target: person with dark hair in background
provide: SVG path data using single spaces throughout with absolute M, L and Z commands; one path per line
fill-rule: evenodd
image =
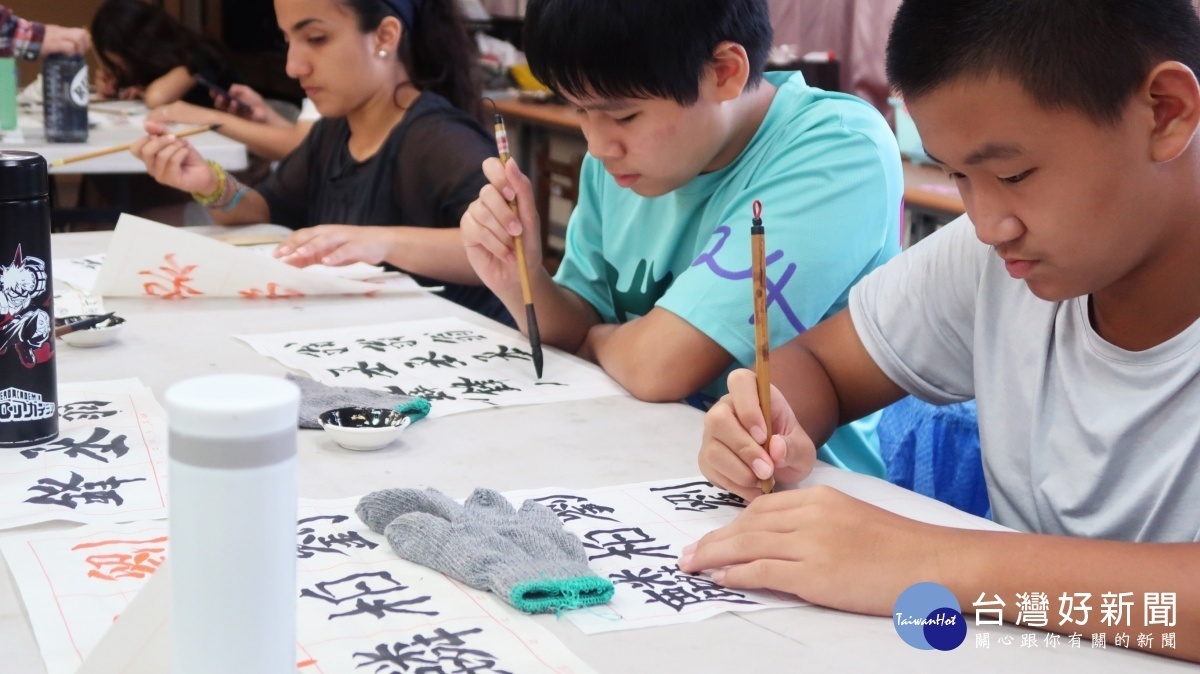
M 107 0 L 97 11 L 92 21 L 92 35 L 95 48 L 103 69 L 98 79 L 98 88 L 104 96 L 119 95 L 123 98 L 143 98 L 148 107 L 153 108 L 180 100 L 211 108 L 212 102 L 208 87 L 197 82 L 197 76 L 225 89 L 241 80 L 220 46 L 199 36 L 158 6 L 141 0 Z
M 473 46 L 453 0 L 275 0 L 278 23 L 288 42 L 287 73 L 298 81 L 322 115 L 298 149 L 286 157 L 267 180 L 251 190 L 216 165 L 205 161 L 186 140 L 173 137 L 163 125 L 147 120 L 148 135 L 130 150 L 145 162 L 148 171 L 158 182 L 192 193 L 221 225 L 272 222 L 298 230 L 281 243 L 275 254 L 295 266 L 387 263 L 411 274 L 424 285 L 445 285 L 444 297 L 491 317 L 510 322 L 502 305 L 480 281 L 467 259 L 457 222 L 486 182 L 479 166 L 496 152 L 495 142 L 478 120 L 481 103 L 473 69 Z
M 28 60 L 35 60 L 44 55 L 56 54 L 81 55 L 90 48 L 91 38 L 87 30 L 80 28 L 69 28 L 61 26 L 30 21 L 17 16 L 4 5 L 0 5 L 0 57 L 12 57 Z
M 576 106 L 589 151 L 581 172 L 578 204 L 569 222 L 564 260 L 554 279 L 542 269 L 538 218 L 529 181 L 512 162 L 487 161 L 483 167 L 491 182 L 463 217 L 463 235 L 473 267 L 521 323 L 525 314 L 513 249 L 515 235 L 523 232 L 542 340 L 597 363 L 636 397 L 654 402 L 685 399 L 705 407 L 725 391 L 723 374 L 733 365 L 754 363 L 750 236 L 752 203 L 762 200 L 769 256 L 771 343 L 778 346 L 844 307 L 851 285 L 898 252 L 903 182 L 897 142 L 881 115 L 859 98 L 813 89 L 799 73 L 763 73 L 772 34 L 766 0 L 532 0 L 527 7 L 524 44 L 533 74 Z M 871 418 L 839 430 L 821 454 L 830 463 L 882 477 L 885 472 Z M 506 204 L 515 197 L 519 204 L 519 220 Z
M 758 410 L 754 372 L 733 372 L 728 397 L 709 411 L 699 465 L 710 481 L 755 501 L 736 521 L 686 549 L 679 566 L 688 574 L 714 568 L 713 581 L 731 588 L 770 588 L 830 607 L 889 616 L 903 590 L 920 582 L 941 583 L 964 608 L 1014 621 L 1035 593 L 1059 610 L 1043 629 L 1126 645 L 1200 663 L 1200 297 L 1200 83 L 1200 22 L 1190 0 L 905 0 L 893 24 L 888 50 L 888 77 L 904 97 L 928 153 L 957 182 L 967 213 L 866 278 L 851 293 L 849 309 L 772 353 L 772 420 Z M 753 463 L 767 461 L 782 482 L 795 482 L 810 474 L 817 445 L 837 426 L 909 394 L 939 405 L 977 399 L 985 475 L 995 520 L 1022 533 L 974 531 L 921 524 L 822 486 L 759 497 Z M 1133 620 L 1086 618 L 1106 606 L 1134 610 Z

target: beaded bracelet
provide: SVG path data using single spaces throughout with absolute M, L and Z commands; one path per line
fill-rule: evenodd
M 224 169 L 216 162 L 208 159 L 207 163 L 210 169 L 217 180 L 217 187 L 213 193 L 206 195 L 194 192 L 191 195 L 195 201 L 206 207 L 211 208 L 225 196 L 228 175 Z

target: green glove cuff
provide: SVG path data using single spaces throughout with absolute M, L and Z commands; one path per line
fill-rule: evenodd
M 595 575 L 562 579 L 544 579 L 519 583 L 513 589 L 508 601 L 519 610 L 529 613 L 555 612 L 606 603 L 611 600 L 614 592 L 614 584 Z
M 394 408 L 395 411 L 407 415 L 415 422 L 424 418 L 430 413 L 431 407 L 431 403 L 426 399 L 422 397 L 415 397 L 410 400 Z

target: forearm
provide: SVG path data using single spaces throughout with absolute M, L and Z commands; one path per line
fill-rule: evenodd
M 1128 543 L 1035 535 L 957 530 L 945 530 L 941 541 L 933 552 L 939 581 L 955 593 L 964 612 L 978 612 L 976 620 L 995 620 L 993 607 L 971 605 L 991 601 L 998 595 L 1006 604 L 1002 612 L 1006 623 L 1015 624 L 1019 610 L 1017 594 L 1044 593 L 1050 602 L 1045 626 L 1023 620 L 1020 626 L 1035 627 L 1067 635 L 1079 634 L 1089 642 L 1093 633 L 1104 633 L 1110 648 L 1119 634 L 1130 635 L 1129 648 L 1138 648 L 1138 635 L 1152 635 L 1150 650 L 1174 657 L 1200 662 L 1200 585 L 1196 581 L 1196 570 L 1200 568 L 1200 543 L 1167 544 Z M 1175 593 L 1174 609 L 1147 612 L 1146 593 L 1163 594 Z M 1116 607 L 1121 600 L 1134 604 L 1125 608 L 1119 621 L 1105 621 L 1101 606 L 1106 603 Z M 1063 620 L 1064 594 L 1078 606 L 1084 593 L 1090 612 L 1064 610 L 1075 622 Z M 1163 648 L 1163 634 L 1178 634 L 1175 648 Z M 1174 624 L 1146 625 L 1148 617 Z M 1120 600 L 1116 597 L 1104 598 L 1105 594 L 1133 593 Z
M 542 343 L 573 353 L 579 350 L 587 336 L 589 329 L 600 322 L 600 317 L 591 305 L 573 292 L 557 284 L 545 270 L 541 267 L 530 270 L 531 289 Z M 520 286 L 515 286 L 495 292 L 516 321 L 519 331 L 528 335 L 525 304 Z
M 651 402 L 678 401 L 703 388 L 725 371 L 733 360 L 732 356 L 711 339 L 679 317 L 657 307 L 649 314 L 619 325 L 601 323 L 592 327 L 577 355 L 598 364 L 615 380 L 640 400 Z
M 384 227 L 389 240 L 385 261 L 406 271 L 450 283 L 466 285 L 480 285 L 480 280 L 468 261 L 459 228 L 434 228 L 407 226 Z
M 180 100 L 195 84 L 195 80 L 185 67 L 178 66 L 147 85 L 142 96 L 147 107 L 153 109 Z
M 213 123 L 221 123 L 219 133 L 244 144 L 251 153 L 275 161 L 281 160 L 296 149 L 303 141 L 310 125 L 280 125 L 254 122 L 238 116 L 218 111 L 213 111 L 219 118 Z

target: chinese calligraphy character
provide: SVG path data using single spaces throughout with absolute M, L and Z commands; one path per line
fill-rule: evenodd
M 554 512 L 564 523 L 584 519 L 591 519 L 617 522 L 616 519 L 603 515 L 616 512 L 614 508 L 593 503 L 587 498 L 569 495 L 552 495 L 531 500 L 542 502 Z
M 360 361 L 354 366 L 349 366 L 341 368 L 332 368 L 328 370 L 332 374 L 337 377 L 344 373 L 359 373 L 365 375 L 369 378 L 373 378 L 377 376 L 384 377 L 393 377 L 399 373 L 391 369 L 383 363 L 377 363 L 375 367 L 370 367 L 368 363 L 364 361 Z
M 1081 641 L 1082 635 L 1078 633 L 1072 633 L 1069 637 L 1070 648 L 1081 648 Z
M 59 406 L 60 417 L 69 422 L 80 420 L 94 420 L 114 416 L 120 411 L 113 409 L 105 410 L 99 409 L 111 405 L 109 401 L 78 401 Z
M 452 330 L 433 334 L 425 333 L 431 340 L 437 343 L 448 344 L 459 344 L 467 342 L 484 340 L 486 337 L 467 330 Z
M 428 357 L 419 356 L 411 358 L 405 362 L 405 366 L 411 369 L 420 366 L 431 366 L 435 368 L 447 367 L 453 368 L 467 365 L 466 363 L 450 355 L 440 356 L 435 351 L 430 351 Z
M 99 442 L 109 435 L 108 429 L 95 427 L 88 439 L 81 442 L 68 437 L 61 437 L 47 444 L 20 451 L 22 455 L 31 459 L 36 458 L 39 454 L 60 451 L 70 458 L 76 458 L 81 455 L 86 456 L 97 461 L 108 463 L 108 458 L 100 455 L 110 453 L 117 458 L 123 457 L 129 450 L 125 435 L 116 436 L 105 443 Z
M 1176 632 L 1162 633 L 1162 649 L 1168 649 L 1166 648 L 1175 649 L 1176 647 Z
M 1049 602 L 1047 594 L 1040 592 L 1017 594 L 1017 600 L 1018 614 L 1014 624 L 1022 624 L 1035 627 L 1044 627 L 1048 624 L 1047 615 L 1049 608 Z
M 1052 648 L 1056 648 L 1060 645 L 1061 635 L 1053 633 L 1047 633 L 1044 640 L 1045 644 L 1045 647 Z
M 641 528 L 623 528 L 611 530 L 598 530 L 587 533 L 584 537 L 584 547 L 591 550 L 604 551 L 603 554 L 589 556 L 589 561 L 614 556 L 629 560 L 636 556 L 643 556 L 676 559 L 676 555 L 661 552 L 669 549 L 669 545 L 647 547 L 658 540 L 646 534 Z
M 980 596 L 972 605 L 975 609 L 975 625 L 978 626 L 986 624 L 1003 625 L 1003 608 L 1006 604 L 999 596 L 994 594 L 994 600 L 985 602 L 983 592 Z M 994 614 L 994 618 L 985 621 L 984 616 L 985 612 L 987 614 Z M 984 607 L 997 607 L 995 608 L 982 608 Z
M 300 298 L 305 296 L 303 292 L 294 289 L 284 288 L 280 286 L 277 282 L 269 282 L 265 290 L 256 288 L 252 288 L 238 291 L 241 296 L 250 299 L 264 298 L 269 299 Z
M 1120 624 L 1123 617 L 1126 627 L 1130 625 L 1133 602 L 1124 598 L 1133 596 L 1132 592 L 1118 593 L 1105 593 L 1101 595 L 1101 620 L 1105 625 L 1116 626 Z
M 481 650 L 468 648 L 463 636 L 481 633 L 481 627 L 457 632 L 449 632 L 442 628 L 436 628 L 432 636 L 414 635 L 409 643 L 397 642 L 392 645 L 379 644 L 374 652 L 355 652 L 352 657 L 365 659 L 357 668 L 379 665 L 372 670 L 375 674 L 400 674 L 412 671 L 418 674 L 512 674 L 497 667 L 497 659 L 491 654 Z
M 504 345 L 499 345 L 498 350 L 491 352 L 485 352 L 471 357 L 482 362 L 488 362 L 495 359 L 499 359 L 505 361 L 531 361 L 533 357 L 530 353 L 518 348 L 511 349 Z
M 330 340 L 323 342 L 317 342 L 301 345 L 296 350 L 296 354 L 317 358 L 325 356 L 334 356 L 344 354 L 349 351 L 348 347 L 340 346 Z M 297 347 L 297 343 L 287 343 L 284 348 L 290 348 Z
M 387 390 L 395 394 L 412 396 L 425 398 L 430 401 L 456 400 L 458 399 L 442 391 L 424 386 L 419 386 L 406 391 L 397 386 L 386 386 Z
M 1114 646 L 1128 648 L 1130 643 L 1130 636 L 1125 633 L 1120 633 L 1114 636 Z
M 1106 633 L 1093 633 L 1091 636 L 1092 644 L 1092 648 L 1106 649 Z
M 364 349 L 385 353 L 390 349 L 401 350 L 399 349 L 415 346 L 418 342 L 414 339 L 408 338 L 401 336 L 391 337 L 372 339 L 361 338 L 356 340 L 356 343 Z
M 1033 633 L 1026 633 L 1021 635 L 1022 639 L 1021 648 L 1037 648 L 1037 635 Z
M 344 515 L 329 515 L 305 518 L 298 521 L 298 525 L 309 525 L 300 527 L 297 533 L 299 540 L 297 547 L 299 559 L 308 559 L 319 553 L 333 553 L 343 555 L 348 555 L 345 551 L 334 548 L 375 549 L 379 544 L 366 540 L 358 531 L 338 532 L 332 532 L 326 535 L 318 535 L 316 527 L 316 523 L 320 522 L 332 525 L 344 522 L 349 518 Z
M 84 561 L 91 567 L 87 577 L 105 581 L 115 581 L 125 578 L 141 579 L 153 574 L 164 561 L 166 536 L 143 541 L 110 540 L 82 543 L 71 548 L 72 551 L 119 546 L 116 551 L 109 550 L 87 556 Z
M 975 642 L 976 648 L 990 649 L 990 633 L 984 632 L 977 632 L 975 636 Z
M 299 596 L 319 599 L 338 606 L 345 602 L 354 600 L 353 609 L 342 613 L 330 614 L 328 619 L 368 614 L 382 620 L 388 613 L 400 613 L 434 616 L 438 615 L 438 611 L 420 611 L 404 608 L 426 602 L 431 598 L 426 596 L 403 600 L 380 596 L 403 592 L 411 588 L 393 579 L 388 571 L 368 573 L 353 574 L 337 580 L 317 583 L 314 589 L 303 588 Z
M 707 578 L 684 573 L 676 566 L 668 566 L 664 565 L 655 570 L 644 568 L 637 572 L 626 570 L 608 575 L 615 585 L 626 584 L 635 589 L 640 589 L 649 599 L 644 603 L 651 604 L 662 604 L 678 612 L 689 606 L 712 602 L 723 602 L 756 606 L 758 602 L 746 599 L 744 594 L 722 587 Z
M 747 508 L 745 500 L 731 493 L 719 491 L 709 492 L 716 488 L 708 481 L 699 481 L 673 486 L 650 488 L 651 492 L 685 490 L 678 493 L 668 494 L 661 496 L 664 500 L 673 505 L 676 511 L 695 512 L 702 512 L 715 510 L 722 506 L 741 508 Z
M 466 377 L 459 377 L 459 381 L 452 383 L 451 387 L 457 389 L 462 389 L 462 395 L 496 395 L 503 392 L 515 391 L 519 392 L 520 389 L 515 388 L 500 380 L 472 380 Z
M 157 268 L 157 270 L 141 270 L 137 274 L 169 282 L 169 287 L 160 283 L 152 281 L 144 283 L 143 288 L 147 295 L 168 299 L 185 298 L 191 295 L 203 295 L 204 293 L 188 286 L 187 283 L 193 280 L 190 275 L 198 266 L 190 265 L 183 266 L 176 262 L 174 253 L 164 256 L 166 264 Z
M 76 499 L 82 499 L 85 504 L 112 503 L 118 506 L 123 505 L 124 500 L 116 490 L 123 484 L 145 480 L 145 477 L 126 480 L 119 480 L 114 476 L 102 481 L 88 482 L 79 474 L 72 472 L 72 477 L 67 483 L 49 478 L 42 479 L 34 486 L 27 489 L 27 491 L 40 491 L 44 493 L 25 500 L 25 502 L 46 505 L 59 505 L 73 509 L 77 507 Z
M 1173 628 L 1176 624 L 1176 593 L 1157 593 L 1147 592 L 1144 596 L 1144 626 L 1148 627 L 1156 625 Z
M 1091 598 L 1091 593 L 1073 593 L 1071 596 L 1064 592 L 1059 599 L 1060 603 L 1059 614 L 1061 618 L 1059 626 L 1069 622 L 1079 625 L 1083 625 L 1087 624 L 1091 608 L 1087 602 Z M 1077 620 L 1071 616 L 1076 613 L 1082 614 Z
M 1153 634 L 1138 633 L 1137 644 L 1138 648 L 1147 649 L 1153 648 Z

